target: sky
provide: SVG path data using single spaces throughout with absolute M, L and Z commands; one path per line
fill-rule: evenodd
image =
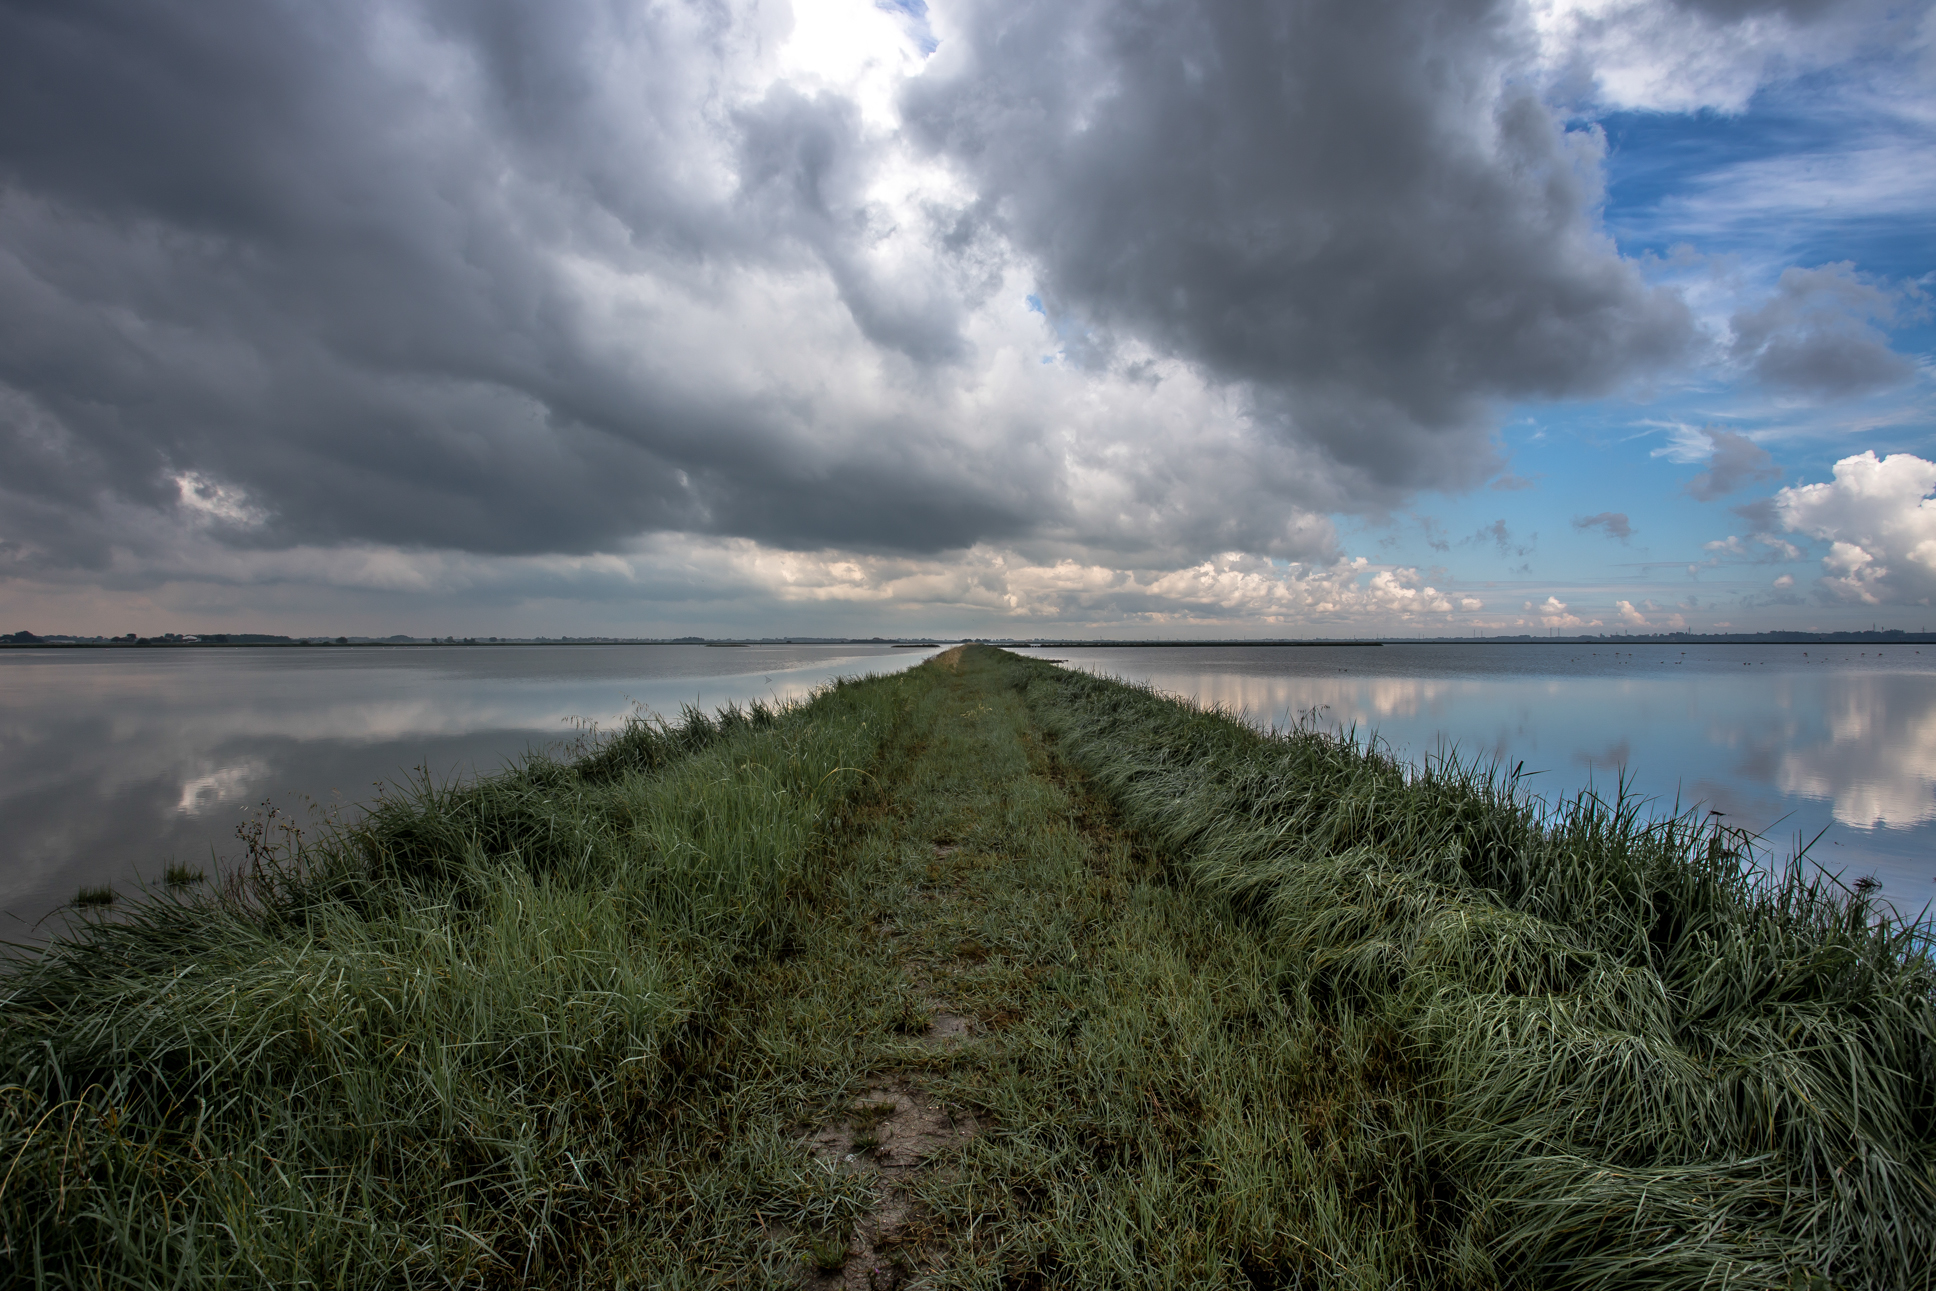
M 879 0 L 0 0 L 0 631 L 527 635 L 1295 637 L 1936 626 L 1936 12 L 1929 3 L 1719 0 Z

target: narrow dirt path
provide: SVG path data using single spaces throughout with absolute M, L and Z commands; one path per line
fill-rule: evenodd
M 891 1040 L 874 1054 L 877 1065 L 807 1137 L 813 1156 L 827 1167 L 865 1180 L 874 1202 L 841 1242 L 816 1248 L 814 1286 L 884 1291 L 939 1268 L 952 1241 L 946 1226 L 921 1196 L 952 1177 L 963 1152 L 981 1128 L 975 1109 L 936 1094 L 938 1079 L 958 1068 L 983 1066 L 1000 1039 L 971 1003 L 972 979 L 990 957 L 989 947 L 964 931 L 977 923 L 976 895 L 959 881 L 960 871 L 986 858 L 976 844 L 1000 810 L 1016 775 L 1030 774 L 1016 757 L 1019 711 L 1001 721 L 979 687 L 958 677 L 959 650 L 933 665 L 953 678 L 936 698 L 930 724 L 899 765 L 859 850 L 879 857 L 878 884 L 854 914 L 894 977 L 888 988 L 906 1003 Z
M 1081 944 L 1110 924 L 1128 888 L 1103 873 L 1126 854 L 1046 751 L 1019 697 L 949 653 L 932 665 L 943 676 L 922 712 L 911 717 L 905 754 L 882 771 L 881 793 L 842 861 L 852 887 L 836 913 L 849 936 L 826 941 L 829 958 L 868 959 L 875 999 L 898 1001 L 899 1013 L 824 1091 L 823 1113 L 803 1127 L 802 1138 L 822 1167 L 863 1185 L 869 1203 L 845 1227 L 810 1244 L 810 1286 L 876 1291 L 1000 1267 L 1008 1257 L 1000 1235 L 981 1231 L 973 1215 L 950 1213 L 961 1194 L 983 1186 L 976 1160 L 1001 1119 L 999 1086 L 1013 1075 L 1017 1024 L 1046 1008 L 1059 1013 L 1054 994 L 1085 959 Z
M 848 1288 L 1045 1286 L 1073 1283 L 1250 1287 L 1353 1280 L 1348 1251 L 1360 1221 L 1406 1225 L 1362 1189 L 1379 1171 L 1394 1112 L 1360 1076 L 1379 1061 L 1376 1032 L 1326 1033 L 1275 992 L 1272 959 L 1229 909 L 1177 886 L 1164 866 L 1118 830 L 1112 810 L 1054 750 L 997 658 L 949 652 L 911 711 L 879 776 L 879 793 L 846 831 L 831 887 L 797 950 L 767 973 L 756 1049 L 774 1081 L 746 1105 L 789 1109 L 782 1131 L 818 1172 L 812 1223 L 770 1226 L 775 1265 L 791 1260 L 793 1286 Z

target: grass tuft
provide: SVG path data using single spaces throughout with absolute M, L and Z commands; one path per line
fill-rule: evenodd
M 1306 727 L 1265 734 L 1147 690 L 1018 661 L 1010 675 L 1064 751 L 1203 896 L 1223 900 L 1267 935 L 1281 997 L 1326 1025 L 1357 1025 L 1421 1121 L 1390 1181 L 1431 1234 L 1433 1280 L 1589 1287 L 1829 1284 L 1883 1288 L 1928 1285 L 1936 1259 L 1936 986 L 1930 927 L 1899 922 L 1887 909 L 1800 861 L 1771 870 L 1746 836 L 1687 815 L 1654 817 L 1624 791 L 1545 804 L 1522 793 L 1515 776 L 1445 758 L 1414 767 Z
M 850 1248 L 846 1241 L 838 1238 L 813 1241 L 810 1250 L 811 1262 L 818 1273 L 829 1274 L 839 1272 L 845 1264 Z

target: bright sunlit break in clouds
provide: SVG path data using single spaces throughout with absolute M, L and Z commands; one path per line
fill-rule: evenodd
M 1798 0 L 1310 0 L 1302 3 L 626 0 L 0 0 L 0 583 L 1 630 L 1243 636 L 1924 626 L 1936 587 L 1936 427 L 1931 401 L 1936 28 L 1930 5 Z

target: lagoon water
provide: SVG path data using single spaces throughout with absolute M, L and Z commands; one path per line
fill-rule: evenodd
M 1592 646 L 1561 644 L 1386 645 L 1381 647 L 1055 648 L 1029 652 L 1238 711 L 1260 726 L 1305 720 L 1374 737 L 1410 762 L 1455 748 L 1465 759 L 1523 766 L 1526 788 L 1552 802 L 1588 787 L 1611 799 L 1622 777 L 1659 812 L 1696 806 L 1764 837 L 1769 861 L 1780 864 L 1807 843 L 1809 858 L 1845 878 L 1874 877 L 1899 911 L 1912 916 L 1936 900 L 1936 646 L 1682 646 L 1644 648 L 1616 642 Z
M 689 702 L 710 710 L 729 701 L 800 697 L 834 676 L 898 670 L 929 656 L 931 650 L 862 646 L 519 645 L 471 646 L 12 650 L 0 652 L 0 941 L 39 940 L 50 928 L 40 922 L 86 886 L 111 886 L 121 894 L 158 881 L 171 860 L 214 870 L 211 860 L 241 853 L 235 828 L 265 801 L 307 828 L 321 811 L 363 803 L 422 767 L 437 783 L 499 769 L 533 746 L 566 744 L 590 721 L 608 730 L 638 705 L 670 715 Z
M 932 652 L 882 647 L 521 646 L 7 651 L 0 660 L 0 940 L 37 940 L 36 923 L 87 885 L 130 891 L 174 861 L 201 865 L 240 853 L 235 827 L 265 801 L 303 821 L 311 809 L 360 804 L 421 766 L 440 782 L 499 768 L 533 745 L 568 743 L 585 720 L 609 728 L 639 704 L 658 712 L 764 697 L 792 698 L 837 675 L 899 670 Z M 1058 648 L 1033 652 L 1243 712 L 1260 726 L 1313 718 L 1375 736 L 1410 760 L 1455 747 L 1466 757 L 1523 765 L 1528 787 L 1552 800 L 1590 786 L 1609 796 L 1622 775 L 1661 810 L 1697 804 L 1766 837 L 1773 861 L 1813 838 L 1811 857 L 1848 878 L 1873 875 L 1906 914 L 1936 899 L 1936 647 L 1699 647 L 1642 650 L 1610 645 L 1389 645 L 1381 647 Z

